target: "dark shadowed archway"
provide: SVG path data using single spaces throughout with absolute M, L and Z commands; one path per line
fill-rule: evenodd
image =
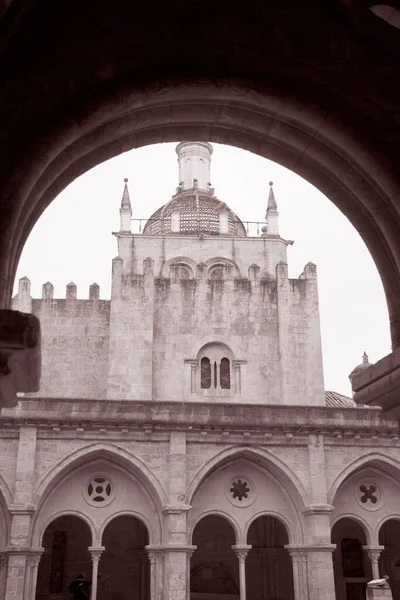
M 216 600 L 226 598 L 230 600 L 239 600 L 239 582 L 238 561 L 232 547 L 235 543 L 235 533 L 229 522 L 220 515 L 209 515 L 202 518 L 194 528 L 192 542 L 197 548 L 191 557 L 190 574 L 190 600 L 205 600 L 209 598 Z
M 366 583 L 372 579 L 372 572 L 370 560 L 363 548 L 366 544 L 367 540 L 365 532 L 359 523 L 353 519 L 349 518 L 343 518 L 336 522 L 332 529 L 332 543 L 337 545 L 333 553 L 333 562 L 335 582 L 336 600 L 365 600 L 366 596 Z
M 107 524 L 102 537 L 102 545 L 105 549 L 101 557 L 99 569 L 99 576 L 97 596 L 97 600 L 108 600 L 112 598 L 126 598 L 130 597 L 140 600 L 148 600 L 150 596 L 150 565 L 145 547 L 149 542 L 149 536 L 145 525 L 136 517 L 129 515 L 121 515 L 116 517 Z
M 400 600 L 400 520 L 396 519 L 388 519 L 381 527 L 379 531 L 379 545 L 385 547 L 381 553 L 379 559 L 379 570 L 380 576 L 388 575 L 393 598 L 393 600 Z
M 85 573 L 87 579 L 91 580 L 92 564 L 91 557 L 88 549 L 92 542 L 92 536 L 88 525 L 79 517 L 72 515 L 66 515 L 58 518 L 49 524 L 44 533 L 42 543 L 44 550 L 39 565 L 36 588 L 36 599 L 40 600 L 52 597 L 59 597 L 68 596 L 68 587 L 72 580 L 80 573 Z
M 264 598 L 278 598 L 282 600 L 294 600 L 293 570 L 291 557 L 285 547 L 289 542 L 288 534 L 283 524 L 278 519 L 264 514 L 253 521 L 248 531 L 247 542 L 251 547 L 246 560 L 246 578 L 247 598 L 254 600 L 264 600 Z

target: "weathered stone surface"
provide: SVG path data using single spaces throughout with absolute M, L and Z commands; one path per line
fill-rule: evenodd
M 41 365 L 40 324 L 38 319 L 32 315 L 10 310 L 0 310 L 0 407 L 17 405 L 17 392 L 36 392 L 39 388 Z

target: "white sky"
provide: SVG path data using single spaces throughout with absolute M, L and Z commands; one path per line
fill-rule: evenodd
M 264 221 L 270 179 L 274 182 L 275 195 L 278 205 L 281 237 L 294 240 L 294 245 L 288 247 L 289 277 L 297 278 L 308 261 L 314 262 L 318 269 L 325 388 L 351 396 L 348 374 L 360 362 L 363 351 L 367 351 L 370 362 L 374 362 L 390 352 L 389 322 L 383 288 L 374 263 L 363 241 L 345 216 L 322 194 L 310 184 L 286 168 L 251 153 L 228 146 L 213 144 L 211 180 L 218 198 L 226 202 L 243 221 Z M 125 177 L 129 177 L 129 186 L 134 218 L 145 218 L 170 199 L 178 183 L 178 168 L 174 142 L 149 146 L 125 153 L 94 168 L 70 184 L 53 202 L 38 221 L 25 246 L 17 273 L 17 279 L 26 275 L 32 282 L 32 297 L 41 299 L 41 285 L 50 280 L 55 288 L 55 297 L 65 298 L 65 285 L 73 280 L 78 287 L 78 298 L 87 298 L 89 285 L 94 282 L 100 284 L 100 298 L 110 298 L 111 260 L 117 253 L 116 239 L 110 232 L 119 230 L 119 210 Z

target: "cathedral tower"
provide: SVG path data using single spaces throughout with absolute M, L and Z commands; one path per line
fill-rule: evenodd
M 179 181 L 175 194 L 148 219 L 142 234 L 131 234 L 124 222 L 118 237 L 119 256 L 114 260 L 110 322 L 110 339 L 108 397 L 118 399 L 152 399 L 156 400 L 249 402 L 254 403 L 324 405 L 324 396 L 316 267 L 309 262 L 298 279 L 288 279 L 287 246 L 292 243 L 279 235 L 277 202 L 271 181 L 267 201 L 266 223 L 260 236 L 249 236 L 244 224 L 226 203 L 217 198 L 210 182 L 211 144 L 200 142 L 182 142 L 177 146 Z M 126 183 L 123 198 L 128 195 Z

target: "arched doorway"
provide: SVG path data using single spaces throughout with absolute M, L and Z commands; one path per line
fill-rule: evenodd
M 218 515 L 209 515 L 202 518 L 194 528 L 192 543 L 197 547 L 191 558 L 190 589 L 190 600 L 239 600 L 239 578 L 238 561 L 232 547 L 236 542 L 235 532 L 229 522 L 224 518 Z
M 248 553 L 246 561 L 246 584 L 247 598 L 254 600 L 264 600 L 264 598 L 279 598 L 279 600 L 294 600 L 293 571 L 291 558 L 284 546 L 290 542 L 285 526 L 277 519 L 270 516 L 263 515 L 254 520 L 249 529 L 247 537 L 247 544 L 252 546 Z
M 390 519 L 383 524 L 379 531 L 379 546 L 385 546 L 379 558 L 379 572 L 381 576 L 385 575 L 389 575 L 389 582 L 392 592 L 393 600 L 400 600 L 400 520 L 394 519 Z
M 148 600 L 150 596 L 150 565 L 145 547 L 149 542 L 149 535 L 146 527 L 139 519 L 131 515 L 119 515 L 107 524 L 102 537 L 102 545 L 105 549 L 100 559 L 97 600 L 103 600 L 131 598 L 138 600 Z
M 62 600 L 69 598 L 68 587 L 71 581 L 80 573 L 85 573 L 87 578 L 91 580 L 92 564 L 91 558 L 88 548 L 92 542 L 91 532 L 86 522 L 74 515 L 66 515 L 56 519 L 49 524 L 44 533 L 42 543 L 44 550 L 39 565 L 35 600 L 47 600 L 53 597 Z
M 337 521 L 332 529 L 332 543 L 337 545 L 333 553 L 333 561 L 336 596 L 336 600 L 365 600 L 366 596 L 366 583 L 372 579 L 372 571 L 370 561 L 366 553 L 363 548 L 367 543 L 365 532 L 358 522 L 350 518 L 344 518 Z

